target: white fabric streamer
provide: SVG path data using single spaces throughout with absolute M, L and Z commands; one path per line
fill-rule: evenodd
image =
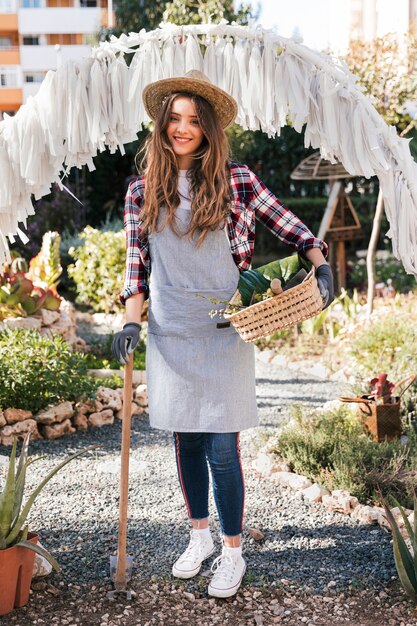
M 407 272 L 417 277 L 417 165 L 410 154 L 409 141 L 398 136 L 395 128 L 387 126 L 344 63 L 337 58 L 311 50 L 295 39 L 287 39 L 261 27 L 230 25 L 224 19 L 218 24 L 178 26 L 167 22 L 153 31 L 125 34 L 93 48 L 90 57 L 79 62 L 69 61 L 54 72 L 48 72 L 37 94 L 21 107 L 14 117 L 6 116 L 0 125 L 0 262 L 10 259 L 6 237 L 10 240 L 17 234 L 24 241 L 26 236 L 20 227 L 34 211 L 31 198 L 38 199 L 49 193 L 54 182 L 62 188 L 60 173 L 73 167 L 87 166 L 92 171 L 96 154 L 106 149 L 124 152 L 124 145 L 134 140 L 142 126 L 149 122 L 140 96 L 146 85 L 160 78 L 184 75 L 190 69 L 200 69 L 216 84 L 232 95 L 238 103 L 237 123 L 245 129 L 261 129 L 270 136 L 279 135 L 281 128 L 289 122 L 300 132 L 305 124 L 305 146 L 319 148 L 322 156 L 332 162 L 340 161 L 350 174 L 379 177 L 394 255 L 401 260 Z M 131 64 L 127 65 L 125 58 L 129 54 L 134 55 Z

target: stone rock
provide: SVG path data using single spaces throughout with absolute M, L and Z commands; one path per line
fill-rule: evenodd
M 359 499 L 353 496 L 346 490 L 333 490 L 331 493 L 332 496 L 336 498 L 340 506 L 340 511 L 346 514 L 350 514 L 355 507 L 359 505 Z
M 5 455 L 0 455 L 0 467 L 8 465 L 9 461 L 9 457 Z
M 3 412 L 0 409 L 0 428 L 6 425 L 6 419 Z
M 3 437 L 11 437 L 14 435 L 24 434 L 30 431 L 37 431 L 37 422 L 33 419 L 25 419 L 27 420 L 19 421 L 12 425 L 5 426 L 1 429 L 0 434 Z
M 43 577 L 49 575 L 52 571 L 52 566 L 47 559 L 40 555 L 36 554 L 35 558 L 33 571 L 32 578 Z M 38 545 L 45 549 L 45 548 L 38 539 Z
M 96 396 L 97 400 L 102 404 L 102 408 L 108 408 L 114 411 L 119 411 L 122 407 L 122 402 L 119 394 L 113 389 L 102 386 L 100 386 L 97 391 Z
M 101 427 L 108 424 L 113 424 L 114 420 L 114 415 L 112 409 L 105 409 L 105 410 L 98 412 L 90 414 L 88 418 L 88 423 L 90 426 Z
M 77 342 L 78 338 L 76 334 L 75 310 L 72 304 L 68 301 L 62 299 L 59 311 L 59 317 L 49 328 L 55 333 L 60 335 L 72 345 Z
M 31 330 L 29 329 L 40 330 L 41 328 L 41 318 L 32 317 L 22 318 L 21 317 L 15 318 L 8 318 L 4 320 L 4 324 L 9 328 L 14 329 L 26 329 Z
M 145 408 L 141 407 L 139 407 L 135 402 L 131 402 L 131 416 L 136 416 L 140 415 L 145 412 L 146 412 Z M 121 420 L 123 419 L 123 407 L 122 409 L 116 412 L 116 417 Z
M 276 461 L 273 454 L 268 454 L 267 450 L 259 450 L 257 457 L 252 462 L 252 467 L 259 473 L 266 477 L 270 476 L 273 472 L 290 472 L 290 467 L 284 462 Z
M 88 428 L 88 419 L 86 415 L 82 413 L 78 413 L 73 417 L 72 422 L 75 427 L 80 430 L 87 430 Z
M 21 409 L 9 408 L 4 411 L 4 417 L 7 423 L 11 424 L 32 418 L 33 415 L 31 411 Z
M 71 402 L 67 401 L 51 407 L 47 409 L 38 413 L 35 417 L 38 423 L 45 424 L 60 423 L 67 419 L 71 418 L 74 414 L 74 410 Z
M 368 505 L 364 505 L 358 504 L 353 510 L 351 514 L 352 519 L 354 519 L 363 524 L 370 524 L 377 523 L 379 518 L 378 511 L 375 510 L 375 508 Z
M 338 409 L 343 405 L 346 403 L 342 403 L 340 400 L 334 399 L 336 400 L 330 400 L 324 403 L 319 409 L 319 411 L 324 412 L 333 411 Z
M 260 541 L 265 538 L 264 534 L 258 529 L 253 528 L 251 527 L 247 527 L 246 529 L 251 536 L 255 541 Z
M 142 407 L 145 408 L 148 406 L 148 402 L 147 385 L 145 384 L 140 384 L 136 389 L 134 393 L 134 399 L 137 404 Z
M 42 325 L 47 327 L 54 323 L 59 319 L 60 315 L 61 314 L 57 311 L 51 311 L 44 308 L 40 309 Z
M 45 438 L 51 440 L 59 438 L 67 434 L 71 434 L 75 432 L 75 428 L 71 425 L 71 421 L 69 418 L 60 423 L 56 423 L 49 425 L 41 425 L 42 432 Z
M 4 446 L 12 446 L 14 442 L 14 437 L 12 436 L 7 437 L 1 435 L 1 430 L 0 432 L 0 444 Z
M 299 491 L 311 486 L 312 483 L 307 477 L 290 472 L 273 472 L 270 477 L 271 480 L 285 486 L 287 486 L 294 490 Z
M 408 520 L 412 527 L 413 527 L 414 521 L 414 511 L 412 511 L 410 515 L 406 516 L 408 517 Z
M 314 482 L 314 484 L 302 490 L 302 495 L 310 502 L 321 502 L 323 495 L 329 495 L 330 493 L 327 488 Z
M 76 403 L 75 408 L 77 414 L 82 414 L 86 415 L 87 414 L 96 412 L 96 408 L 94 403 L 90 400 L 89 400 L 85 402 L 80 402 Z

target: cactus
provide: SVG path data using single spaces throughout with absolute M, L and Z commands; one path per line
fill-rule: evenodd
M 23 508 L 22 507 L 27 468 L 38 459 L 27 459 L 30 434 L 29 431 L 24 438 L 17 468 L 15 468 L 17 439 L 14 440 L 4 486 L 0 496 L 0 551 L 15 545 L 25 547 L 34 551 L 48 560 L 56 571 L 60 571 L 59 565 L 53 557 L 42 547 L 27 540 L 28 528 L 25 524 L 28 514 L 36 498 L 49 480 L 62 468 L 75 458 L 98 446 L 91 446 L 74 454 L 63 461 L 48 473 L 30 495 Z
M 30 260 L 29 265 L 28 277 L 36 284 L 43 287 L 56 289 L 62 272 L 62 268 L 60 264 L 60 235 L 56 232 L 49 231 L 43 235 L 42 242 L 42 246 L 40 252 Z
M 406 593 L 415 605 L 417 602 L 417 506 L 417 499 L 414 493 L 414 515 L 413 528 L 411 525 L 402 506 L 393 498 L 394 503 L 399 509 L 403 518 L 409 541 L 411 545 L 411 550 L 408 548 L 405 540 L 401 534 L 397 523 L 380 490 L 379 491 L 382 503 L 389 523 L 392 531 L 393 541 L 393 551 L 396 568 L 402 585 Z
M 372 393 L 376 402 L 379 400 L 386 404 L 390 403 L 392 396 L 392 391 L 395 386 L 392 382 L 388 381 L 386 373 L 381 373 L 377 378 L 373 378 L 370 382 Z

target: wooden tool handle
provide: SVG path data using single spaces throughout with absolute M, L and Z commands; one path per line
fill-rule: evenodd
M 133 356 L 133 352 L 129 358 L 124 370 L 123 403 L 122 437 L 121 454 L 120 487 L 119 522 L 118 545 L 116 574 L 114 582 L 116 589 L 121 590 L 126 586 L 126 549 L 127 527 L 128 498 L 129 462 L 132 401 Z

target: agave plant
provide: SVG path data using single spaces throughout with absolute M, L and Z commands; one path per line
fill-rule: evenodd
M 415 605 L 417 602 L 417 506 L 417 499 L 414 493 L 414 515 L 413 528 L 411 525 L 403 508 L 394 497 L 392 500 L 399 509 L 403 518 L 409 541 L 411 545 L 411 549 L 409 549 L 404 538 L 401 534 L 397 523 L 380 490 L 379 491 L 382 503 L 389 523 L 391 527 L 393 538 L 393 551 L 396 568 L 402 585 L 406 593 Z
M 45 457 L 40 457 L 33 459 L 28 459 L 28 449 L 30 437 L 29 431 L 24 438 L 17 468 L 15 467 L 16 461 L 16 455 L 17 439 L 14 440 L 4 487 L 0 495 L 0 551 L 16 545 L 28 548 L 39 554 L 49 561 L 55 570 L 59 572 L 60 568 L 56 560 L 42 547 L 27 540 L 28 528 L 25 524 L 29 512 L 36 498 L 46 484 L 55 474 L 72 460 L 97 446 L 91 446 L 76 453 L 66 459 L 49 472 L 46 476 L 34 490 L 22 508 L 27 468 L 33 463 Z

